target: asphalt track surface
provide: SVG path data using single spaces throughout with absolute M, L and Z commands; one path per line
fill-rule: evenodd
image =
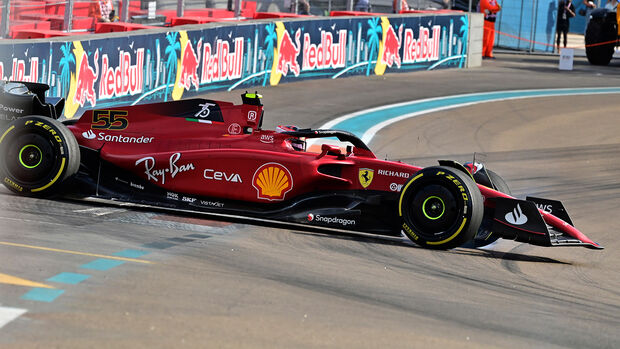
M 137 347 L 290 348 L 320 347 L 363 348 L 496 348 L 620 348 L 620 246 L 617 221 L 620 204 L 620 95 L 591 95 L 492 102 L 429 114 L 397 123 L 378 132 L 370 145 L 378 156 L 431 166 L 439 158 L 470 160 L 474 152 L 485 152 L 488 167 L 503 175 L 517 197 L 532 195 L 563 200 L 577 227 L 607 248 L 601 252 L 582 248 L 543 248 L 503 240 L 488 250 L 459 248 L 448 251 L 429 251 L 399 241 L 313 233 L 183 217 L 150 211 L 18 197 L 0 191 L 0 307 L 28 310 L 0 329 L 0 348 L 80 348 Z M 266 107 L 265 128 L 284 123 L 314 128 L 340 115 L 390 103 L 466 93 L 537 88 L 620 86 L 620 64 L 594 68 L 578 57 L 573 72 L 558 72 L 557 57 L 501 55 L 494 61 L 484 61 L 481 68 L 296 83 L 261 89 Z M 209 98 L 239 102 L 238 92 L 210 94 Z M 57 291 L 38 293 L 27 281 L 40 283 Z

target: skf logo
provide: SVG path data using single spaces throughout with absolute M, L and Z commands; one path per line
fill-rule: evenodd
M 373 179 L 374 175 L 374 170 L 366 168 L 363 168 L 359 169 L 359 181 L 363 188 L 367 188 L 371 183 Z
M 289 170 L 281 164 L 275 163 L 267 163 L 258 168 L 253 177 L 252 184 L 257 191 L 257 198 L 273 201 L 279 201 L 284 200 L 285 196 L 293 187 L 293 180 Z
M 254 122 L 256 121 L 257 115 L 256 111 L 249 111 L 247 116 L 247 120 L 250 122 Z

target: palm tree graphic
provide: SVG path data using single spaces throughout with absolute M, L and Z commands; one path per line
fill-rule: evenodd
M 71 70 L 71 64 L 75 64 L 75 58 L 71 51 L 71 44 L 72 43 L 68 42 L 61 46 L 61 50 L 63 55 L 59 62 L 61 71 L 60 78 L 60 84 L 61 88 L 60 95 L 62 97 L 67 97 L 69 91 Z
M 467 16 L 462 16 L 460 20 L 461 20 L 461 29 L 460 27 L 459 33 L 461 37 L 462 47 L 461 52 L 461 56 L 459 62 L 459 68 L 462 68 L 465 61 L 467 49 L 468 35 L 468 20 Z
M 173 82 L 176 77 L 177 66 L 178 60 L 178 54 L 180 54 L 181 49 L 180 44 L 177 40 L 178 32 L 167 33 L 166 38 L 168 42 L 168 45 L 165 50 L 166 60 L 166 69 L 167 73 L 165 99 L 163 100 L 167 101 L 168 93 L 168 88 L 171 82 L 171 78 Z
M 382 28 L 379 24 L 379 17 L 375 17 L 368 20 L 369 29 L 367 31 L 367 37 L 369 49 L 368 64 L 366 74 L 368 76 L 370 72 L 372 59 L 374 58 L 377 53 L 379 45 L 379 33 L 383 34 L 382 33 Z
M 266 25 L 265 29 L 267 34 L 264 40 L 265 50 L 264 52 L 265 56 L 265 67 L 266 71 L 270 71 L 271 69 L 273 58 L 274 44 L 277 40 L 277 34 L 275 30 L 275 23 L 271 23 Z M 267 74 L 264 74 L 263 86 L 265 86 L 267 81 Z

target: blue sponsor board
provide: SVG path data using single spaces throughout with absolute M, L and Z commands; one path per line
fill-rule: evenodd
M 0 44 L 0 77 L 5 79 L 41 82 L 52 86 L 47 96 L 66 97 L 65 117 L 70 118 L 80 115 L 85 109 L 104 108 L 122 105 L 177 100 L 211 91 L 272 85 L 304 79 L 333 78 L 355 75 L 382 75 L 386 72 L 392 72 L 455 67 L 464 67 L 467 56 L 468 16 L 459 15 L 334 18 L 238 24 L 192 30 L 130 35 L 122 37 L 105 38 L 93 36 L 92 40 L 21 43 L 17 44 L 7 41 Z

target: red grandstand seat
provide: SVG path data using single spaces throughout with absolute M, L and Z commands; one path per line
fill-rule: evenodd
M 276 12 L 256 12 L 254 16 L 254 19 L 259 19 L 280 18 L 291 18 L 308 17 L 308 15 L 300 15 L 292 13 Z
M 243 1 L 242 3 L 241 16 L 245 17 L 246 18 L 254 18 L 254 15 L 256 12 L 257 3 L 253 1 Z
M 98 33 L 121 32 L 125 32 L 143 29 L 159 28 L 159 27 L 144 25 L 136 23 L 114 22 L 101 22 L 96 24 L 95 28 L 95 32 Z
M 385 15 L 382 13 L 377 13 L 358 11 L 331 11 L 329 15 L 333 17 L 344 16 L 376 16 Z
M 31 21 L 19 20 L 15 20 L 10 22 L 10 29 L 9 36 L 15 38 L 15 31 L 26 30 L 50 30 L 50 22 L 46 21 Z
M 14 31 L 13 35 L 14 39 L 26 39 L 47 38 L 59 36 L 63 36 L 80 35 L 84 33 L 76 33 L 66 32 L 55 30 L 30 29 L 24 29 L 22 30 L 18 30 Z
M 193 24 L 202 24 L 207 23 L 227 21 L 226 19 L 222 18 L 200 17 L 173 17 L 171 20 L 171 26 L 175 26 Z
M 11 3 L 11 19 L 15 19 L 19 20 L 26 19 L 21 16 L 31 14 L 45 14 L 45 1 L 13 0 Z

